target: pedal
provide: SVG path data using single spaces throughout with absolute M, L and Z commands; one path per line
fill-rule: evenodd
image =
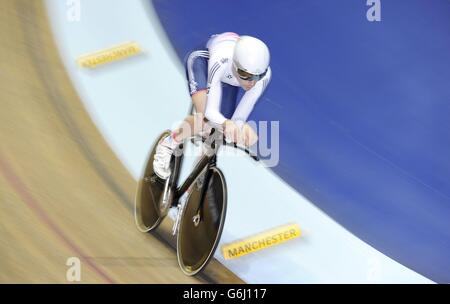
M 169 177 L 165 180 L 163 194 L 162 205 L 165 206 L 167 205 L 169 196 L 168 194 L 169 186 L 170 174 Z
M 179 200 L 177 207 L 177 211 L 175 222 L 172 228 L 172 235 L 174 235 L 178 232 L 182 214 L 183 213 L 183 209 L 185 205 L 187 198 L 187 193 L 185 193 Z
M 181 204 L 178 204 L 177 207 L 177 213 L 175 222 L 172 228 L 172 235 L 176 235 L 176 234 L 178 231 L 179 225 L 181 218 Z

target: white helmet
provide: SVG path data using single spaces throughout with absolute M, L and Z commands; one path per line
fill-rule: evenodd
M 243 71 L 253 75 L 260 75 L 265 74 L 268 68 L 270 60 L 270 53 L 268 48 L 266 44 L 262 41 L 254 37 L 248 36 L 240 36 L 240 37 L 236 44 L 234 51 L 233 61 L 235 68 Z

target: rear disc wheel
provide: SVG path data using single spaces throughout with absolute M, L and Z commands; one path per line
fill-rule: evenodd
M 143 232 L 147 232 L 157 228 L 167 214 L 171 203 L 171 197 L 163 205 L 162 198 L 166 184 L 166 181 L 161 179 L 154 173 L 153 166 L 153 161 L 157 145 L 164 137 L 170 135 L 170 131 L 166 129 L 158 138 L 153 145 L 148 157 L 143 174 L 139 180 L 135 200 L 135 221 L 138 229 Z M 172 196 L 172 194 L 169 188 L 168 196 Z

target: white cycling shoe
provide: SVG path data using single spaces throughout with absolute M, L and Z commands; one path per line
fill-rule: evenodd
M 170 165 L 171 157 L 175 149 L 179 144 L 169 135 L 160 141 L 156 149 L 153 164 L 153 168 L 156 175 L 162 179 L 166 179 L 171 175 Z

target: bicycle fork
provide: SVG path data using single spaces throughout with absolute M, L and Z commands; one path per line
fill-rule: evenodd
M 208 190 L 209 184 L 212 174 L 211 166 L 210 165 L 204 174 L 203 179 L 200 175 L 199 179 L 204 180 L 201 184 L 201 189 L 200 202 L 198 207 L 194 215 L 191 220 L 195 227 L 198 227 L 200 223 L 203 219 L 204 214 L 203 207 L 205 203 L 207 190 Z M 177 216 L 174 224 L 172 230 L 172 234 L 174 235 L 178 232 L 180 223 L 186 206 L 187 201 L 188 197 L 188 193 L 186 193 L 184 198 L 182 197 L 179 199 L 177 207 Z
M 208 190 L 211 177 L 212 173 L 211 167 L 215 166 L 215 158 L 214 158 L 208 168 L 205 174 L 203 181 L 202 189 L 200 198 L 200 202 L 196 212 L 192 219 L 193 222 L 195 227 L 199 227 L 198 226 L 203 219 L 204 214 L 203 213 L 204 208 L 203 208 L 206 198 L 206 194 Z
M 195 227 L 199 227 L 198 226 L 203 218 L 203 207 L 205 198 L 212 172 L 211 168 L 216 165 L 216 155 L 213 155 L 212 158 L 204 158 L 197 165 L 193 173 L 182 186 L 182 187 L 176 191 L 184 192 L 184 195 L 178 199 L 178 203 L 176 207 L 178 212 L 172 230 L 172 234 L 175 235 L 179 229 L 180 222 L 183 215 L 187 200 L 189 191 L 194 191 L 190 188 L 193 187 L 194 183 L 202 179 L 203 181 L 201 188 L 200 202 L 195 214 L 192 218 L 192 221 Z M 203 178 L 201 172 L 206 164 L 206 171 L 204 174 Z M 197 174 L 197 178 L 193 177 Z M 183 200 L 183 196 L 187 196 L 184 198 Z

